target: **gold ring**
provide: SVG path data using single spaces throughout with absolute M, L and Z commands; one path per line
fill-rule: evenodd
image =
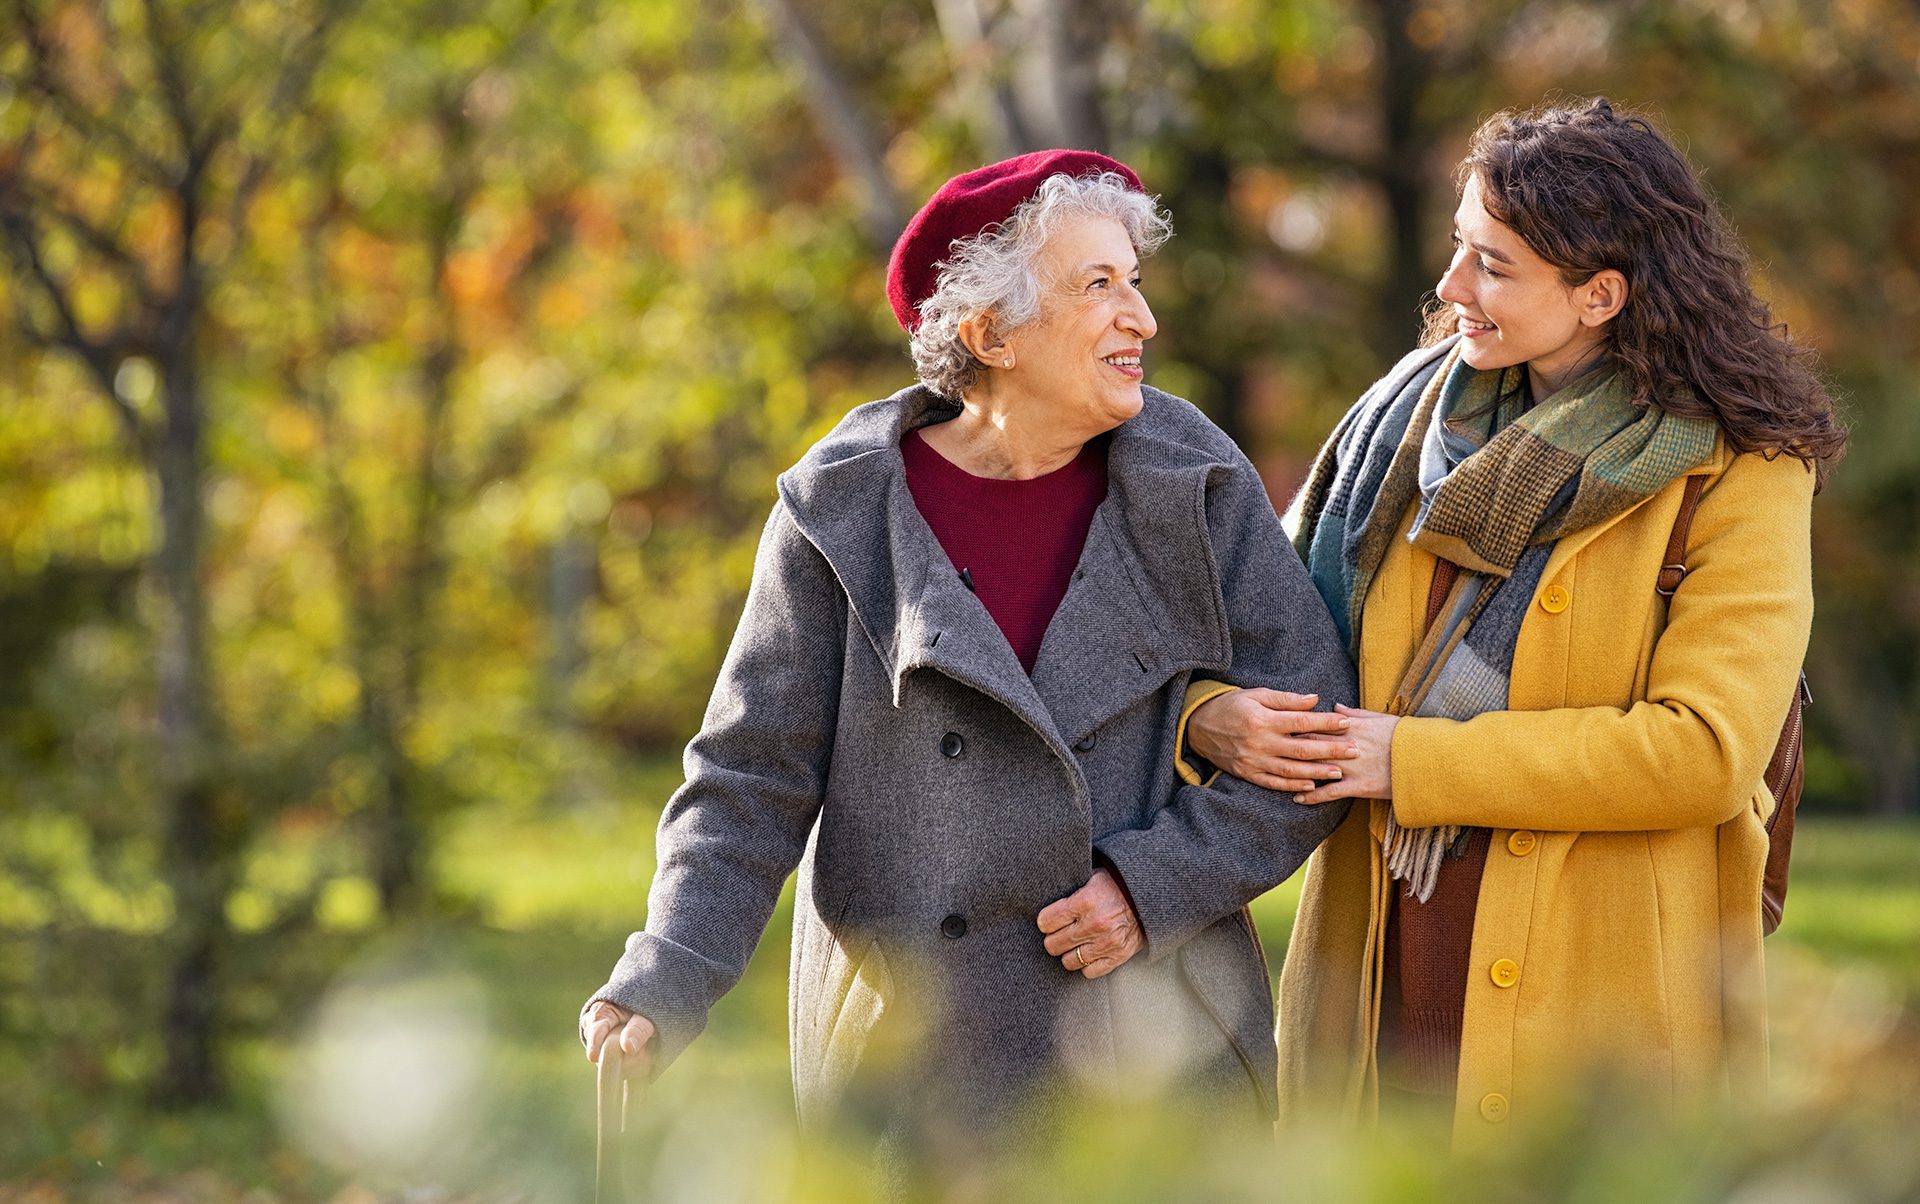
M 1075 970 L 1084 970 L 1088 964 L 1084 952 L 1084 946 L 1076 946 L 1074 951 L 1078 962 Z

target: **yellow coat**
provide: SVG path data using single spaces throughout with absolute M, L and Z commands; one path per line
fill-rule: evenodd
M 1723 444 L 1695 473 L 1710 478 L 1692 524 L 1687 578 L 1668 608 L 1652 589 L 1684 487 L 1678 480 L 1634 509 L 1558 542 L 1519 634 L 1511 677 L 1511 709 L 1464 721 L 1411 717 L 1398 724 L 1391 748 L 1394 806 L 1403 825 L 1480 825 L 1494 830 L 1474 925 L 1454 1123 L 1455 1145 L 1484 1145 L 1550 1112 L 1556 1097 L 1595 1072 L 1632 1084 L 1637 1104 L 1662 1111 L 1760 1086 L 1767 1072 L 1759 893 L 1772 801 L 1762 783 L 1804 656 L 1811 622 L 1810 509 L 1814 475 L 1796 459 L 1730 454 Z M 1360 805 L 1312 857 L 1281 981 L 1278 1027 L 1282 1115 L 1371 1119 L 1378 1104 L 1374 1053 L 1387 890 L 1379 842 L 1387 804 Z M 1364 706 L 1384 712 L 1414 650 L 1436 561 L 1405 540 L 1406 523 L 1370 588 L 1360 639 L 1359 683 Z

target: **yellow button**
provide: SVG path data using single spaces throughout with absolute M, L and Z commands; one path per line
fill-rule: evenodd
M 1543 609 L 1550 613 L 1557 614 L 1567 609 L 1570 602 L 1570 593 L 1563 587 L 1556 584 L 1548 587 L 1540 596 L 1540 603 Z
M 1520 966 L 1512 960 L 1503 958 L 1496 961 L 1490 966 L 1490 976 L 1496 987 L 1509 988 L 1517 984 L 1520 977 Z
M 1517 830 L 1510 833 L 1507 843 L 1510 853 L 1515 856 L 1522 857 L 1529 855 L 1535 848 L 1537 844 L 1537 838 L 1534 832 L 1523 830 Z
M 1507 1118 L 1509 1111 L 1509 1103 L 1506 1097 L 1499 1093 L 1487 1093 L 1480 1102 L 1480 1112 L 1485 1120 L 1495 1123 L 1503 1122 Z

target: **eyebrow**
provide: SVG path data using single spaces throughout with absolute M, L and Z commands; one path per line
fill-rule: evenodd
M 1077 275 L 1083 276 L 1093 273 L 1120 274 L 1120 269 L 1114 265 L 1105 263 L 1083 264 L 1078 270 Z M 1133 265 L 1127 270 L 1127 274 L 1137 273 L 1140 269 L 1139 261 L 1135 261 Z
M 1478 252 L 1507 265 L 1514 266 L 1516 262 L 1505 254 L 1494 248 L 1478 242 L 1469 241 L 1468 245 Z M 1460 236 L 1456 226 L 1454 232 L 1456 238 Z

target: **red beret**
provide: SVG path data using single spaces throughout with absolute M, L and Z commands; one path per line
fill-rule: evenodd
M 936 291 L 940 263 L 948 259 L 952 242 L 977 235 L 1008 218 L 1020 204 L 1033 197 L 1048 178 L 1059 173 L 1077 177 L 1105 172 L 1117 174 L 1136 190 L 1142 187 L 1134 171 L 1118 161 L 1095 152 L 1056 149 L 1029 153 L 960 174 L 943 185 L 911 219 L 892 250 L 887 277 L 887 294 L 900 325 L 910 333 L 920 325 L 919 307 Z

